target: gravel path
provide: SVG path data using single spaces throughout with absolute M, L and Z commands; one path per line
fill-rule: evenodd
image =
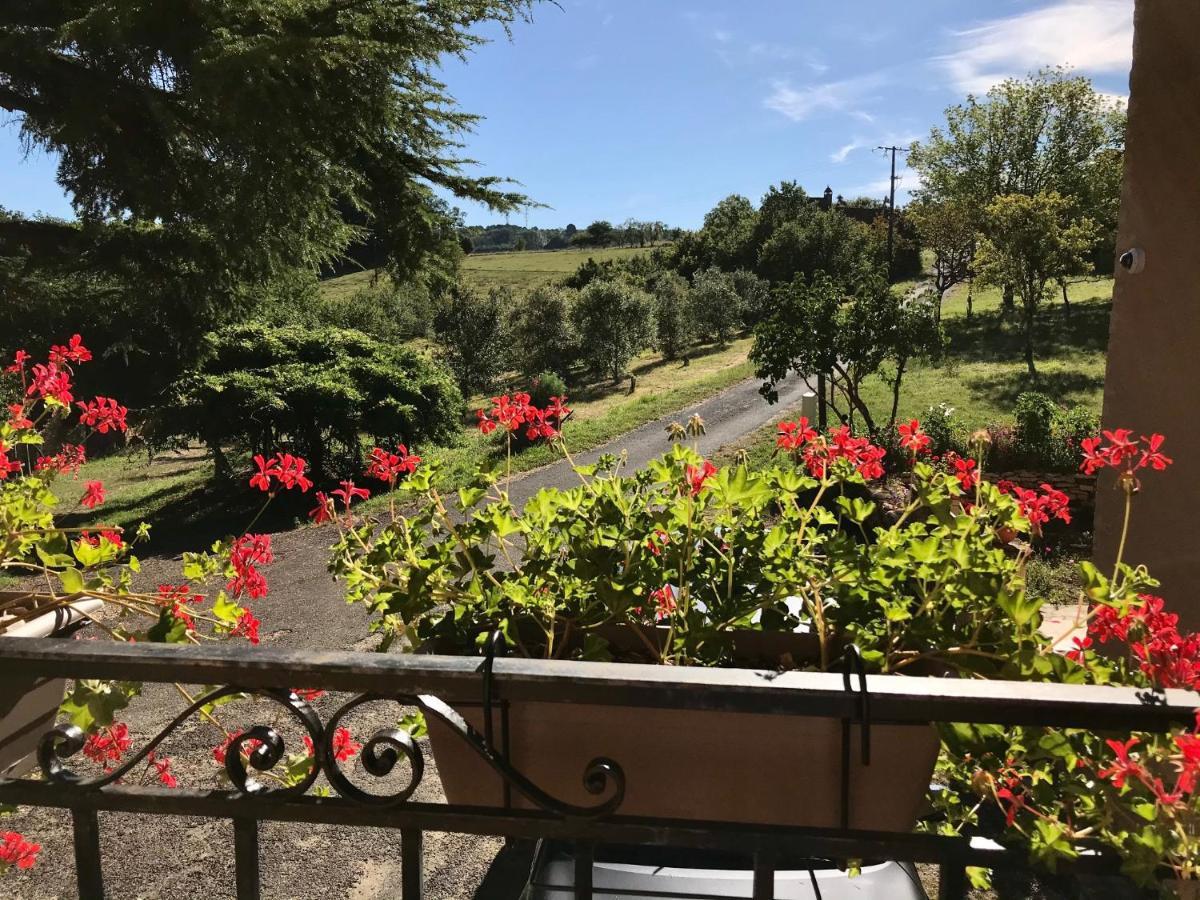
M 233 896 L 232 827 L 228 821 L 102 813 L 101 828 L 106 880 L 111 898 L 213 898 Z M 305 900 L 370 900 L 399 895 L 399 833 L 385 830 L 263 823 L 261 834 L 263 897 Z M 324 567 L 335 532 L 329 527 L 303 528 L 273 536 L 276 561 L 267 571 L 272 593 L 254 605 L 263 623 L 263 643 L 284 646 L 368 650 L 374 646 L 362 608 L 348 606 Z M 768 406 L 757 393 L 758 380 L 744 381 L 709 399 L 637 429 L 576 459 L 585 465 L 605 453 L 627 452 L 630 466 L 638 467 L 667 450 L 666 425 L 699 414 L 708 427 L 698 446 L 705 456 L 732 444 L 797 405 L 807 386 L 797 378 L 780 385 L 780 403 Z M 519 853 L 500 853 L 501 840 L 434 833 L 426 841 L 426 895 L 429 900 L 515 900 L 525 864 Z M 4 822 L 6 829 L 20 830 L 44 845 L 37 869 L 5 879 L 0 890 L 6 897 L 43 899 L 76 897 L 68 817 L 59 811 L 26 809 Z M 212 727 L 192 720 L 169 739 L 162 752 L 173 757 L 181 785 L 212 785 L 217 768 L 209 753 L 218 736 Z M 125 718 L 139 747 L 178 711 L 181 700 L 172 688 L 156 687 L 134 702 Z M 518 505 L 545 487 L 571 487 L 577 478 L 565 461 L 529 472 L 513 482 L 509 494 Z M 148 584 L 178 581 L 179 559 L 143 559 L 143 573 Z M 358 737 L 394 720 L 395 709 L 370 710 L 350 724 Z M 257 724 L 264 716 L 254 703 L 243 703 L 244 711 L 225 706 L 222 716 L 231 726 Z M 434 801 L 442 799 L 435 767 L 431 765 L 415 799 Z M 343 701 L 335 695 L 317 702 L 326 716 Z M 284 733 L 289 746 L 296 746 L 299 737 Z

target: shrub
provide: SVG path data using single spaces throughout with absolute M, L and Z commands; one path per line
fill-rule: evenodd
M 512 305 L 509 312 L 507 328 L 512 367 L 527 375 L 548 371 L 565 375 L 576 365 L 579 353 L 578 340 L 571 321 L 572 292 L 561 287 L 543 286 L 535 289 Z
M 653 279 L 653 294 L 655 303 L 657 346 L 666 359 L 674 359 L 692 343 L 694 335 L 689 287 L 685 279 L 672 273 L 663 273 Z
M 199 438 L 213 451 L 220 474 L 228 471 L 222 450 L 229 447 L 263 454 L 281 445 L 307 457 L 318 477 L 357 470 L 361 459 L 360 441 L 364 434 L 381 443 L 441 441 L 452 436 L 462 421 L 463 399 L 448 372 L 411 350 L 382 343 L 358 332 L 340 329 L 274 328 L 258 323 L 225 328 L 206 337 L 204 362 L 181 378 L 173 390 L 174 403 L 162 415 L 164 434 Z
M 742 303 L 731 275 L 715 268 L 710 268 L 695 274 L 693 281 L 691 304 L 698 334 L 702 340 L 710 340 L 722 345 L 728 343 L 742 323 Z
M 567 387 L 563 379 L 553 372 L 544 371 L 532 379 L 528 390 L 532 405 L 543 408 L 549 406 L 552 397 L 564 398 L 567 394 Z
M 930 449 L 933 454 L 940 455 L 952 450 L 960 450 L 962 443 L 959 439 L 959 430 L 953 418 L 954 408 L 943 402 L 929 407 L 921 421 L 924 431 L 931 441 Z
M 255 320 L 276 326 L 296 325 L 311 328 L 339 328 L 356 330 L 382 341 L 402 341 L 427 335 L 431 331 L 435 304 L 427 288 L 416 282 L 398 283 L 385 274 L 379 273 L 362 287 L 346 295 L 330 295 L 315 288 L 302 294 L 277 292 L 256 311 Z
M 460 284 L 452 289 L 444 300 L 434 319 L 435 336 L 442 346 L 441 358 L 454 374 L 463 393 L 468 395 L 491 390 L 498 376 L 506 368 L 507 346 L 504 331 L 504 309 L 511 301 L 511 295 L 507 288 L 494 288 L 484 295 Z
M 578 290 L 585 287 L 594 281 L 611 279 L 617 274 L 613 260 L 607 260 L 599 263 L 593 258 L 589 256 L 586 262 L 579 265 L 574 273 L 565 277 L 561 282 L 561 286 Z
M 648 294 L 619 281 L 598 280 L 590 283 L 581 291 L 573 309 L 573 320 L 577 333 L 587 336 L 582 344 L 581 353 L 583 360 L 594 373 L 611 377 L 614 382 L 619 380 L 633 357 L 652 342 L 654 334 L 654 319 L 653 300 Z
M 750 328 L 769 315 L 771 306 L 771 285 L 748 270 L 737 270 L 731 274 L 732 284 L 740 299 L 742 322 L 745 327 Z
M 1036 392 L 1025 392 L 1017 398 L 1015 413 L 1016 422 L 1015 443 L 1016 464 L 1050 470 L 1074 470 L 1076 463 L 1077 448 L 1082 438 L 1094 433 L 1098 426 L 1097 416 L 1085 407 L 1077 406 L 1066 409 L 1044 394 Z

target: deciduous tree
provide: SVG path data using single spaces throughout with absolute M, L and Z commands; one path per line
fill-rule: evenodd
M 922 246 L 933 254 L 933 285 L 936 293 L 935 318 L 940 322 L 942 304 L 947 290 L 967 279 L 970 273 L 976 238 L 972 212 L 962 201 L 952 199 L 936 200 L 928 199 L 911 203 L 905 212 L 915 223 Z
M 654 301 L 648 294 L 620 280 L 594 280 L 581 290 L 573 308 L 573 320 L 577 333 L 585 337 L 581 343 L 581 357 L 593 372 L 611 377 L 614 382 L 619 381 L 633 357 L 641 350 L 651 345 L 654 339 Z
M 907 364 L 912 358 L 936 353 L 941 347 L 940 332 L 929 305 L 898 296 L 874 268 L 865 270 L 848 285 L 820 271 L 808 278 L 800 274 L 791 284 L 776 289 L 772 313 L 757 326 L 750 357 L 764 383 L 760 391 L 771 403 L 777 400 L 777 384 L 793 373 L 805 379 L 828 373 L 845 406 L 833 403 L 835 413 L 851 423 L 857 414 L 870 432 L 877 432 L 876 413 L 869 408 L 861 388 L 866 378 L 879 373 L 886 362 L 894 363 L 894 374 L 886 379 L 892 383 L 894 397 L 898 397 Z M 897 411 L 895 398 L 892 405 L 892 419 Z
M 742 303 L 732 275 L 714 267 L 697 273 L 692 281 L 691 304 L 697 334 L 703 340 L 711 340 L 722 346 L 728 343 L 742 324 Z
M 1097 225 L 1088 218 L 1070 219 L 1070 202 L 1055 191 L 1031 195 L 1009 194 L 996 197 L 985 209 L 985 236 L 981 238 L 976 256 L 976 269 L 982 281 L 997 285 L 1012 285 L 1022 304 L 1025 336 L 1025 357 L 1030 377 L 1037 377 L 1034 356 L 1034 333 L 1036 308 L 1047 295 L 1049 283 L 1086 267 L 1088 250 L 1097 235 Z
M 441 346 L 441 357 L 454 374 L 463 393 L 467 395 L 491 389 L 508 361 L 508 346 L 504 329 L 506 308 L 511 302 L 511 295 L 507 288 L 494 288 L 483 294 L 461 284 L 450 291 L 434 318 L 434 333 Z

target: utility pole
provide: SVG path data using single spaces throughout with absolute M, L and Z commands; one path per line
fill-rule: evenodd
M 891 160 L 890 189 L 888 207 L 888 231 L 887 240 L 888 274 L 890 282 L 893 274 L 893 258 L 895 215 L 895 188 L 898 178 L 896 174 L 896 152 L 908 153 L 907 149 L 895 146 L 882 146 L 875 149 L 890 153 Z

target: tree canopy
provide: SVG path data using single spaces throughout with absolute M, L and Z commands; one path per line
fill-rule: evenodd
M 432 71 L 443 55 L 463 55 L 481 40 L 474 26 L 489 20 L 507 26 L 530 9 L 531 0 L 427 0 L 419 4 L 377 0 L 199 0 L 187 3 L 113 3 L 102 0 L 21 0 L 0 6 L 0 106 L 17 115 L 25 142 L 59 155 L 58 179 L 85 222 L 153 222 L 195 244 L 212 244 L 221 267 L 257 279 L 286 267 L 315 267 L 334 258 L 367 230 L 381 239 L 397 272 L 407 274 L 454 235 L 431 190 L 434 185 L 503 210 L 517 206 L 524 198 L 500 189 L 496 178 L 469 177 L 455 154 L 457 137 L 475 118 L 458 109 Z
M 1030 376 L 1036 377 L 1034 354 L 1034 318 L 1037 306 L 1045 296 L 1050 281 L 1087 268 L 1087 249 L 1095 239 L 1096 224 L 1087 217 L 1071 219 L 1069 215 L 1069 201 L 1055 192 L 1040 192 L 1032 196 L 1009 194 L 998 197 L 985 208 L 986 229 L 980 241 L 977 257 L 977 269 L 982 280 L 995 285 L 1011 285 L 1023 303 L 1025 333 L 1025 358 Z
M 1013 193 L 1028 196 L 1055 191 L 1065 200 L 1070 217 L 1086 215 L 1098 223 L 1104 239 L 1115 233 L 1125 131 L 1125 109 L 1095 90 L 1090 80 L 1061 68 L 1043 69 L 1023 79 L 1008 79 L 990 89 L 984 97 L 969 96 L 964 103 L 947 108 L 945 128 L 933 128 L 926 141 L 913 144 L 907 161 L 920 176 L 922 187 L 916 192 L 919 199 L 937 202 L 957 201 L 973 213 L 976 230 L 982 228 L 985 208 L 997 197 Z
M 777 401 L 777 385 L 793 372 L 805 379 L 827 373 L 832 376 L 834 389 L 846 405 L 833 404 L 836 414 L 850 422 L 857 414 L 870 432 L 877 432 L 878 411 L 871 410 L 860 388 L 870 375 L 883 374 L 882 368 L 889 360 L 894 366 L 894 376 L 886 378 L 893 386 L 891 421 L 895 419 L 901 382 L 910 359 L 935 354 L 941 349 L 941 334 L 929 304 L 916 297 L 902 297 L 893 291 L 877 270 L 867 268 L 848 284 L 819 271 L 809 278 L 799 274 L 791 284 L 776 289 L 774 310 L 755 327 L 755 340 L 750 354 L 757 376 L 765 380 L 759 391 L 771 402 Z

